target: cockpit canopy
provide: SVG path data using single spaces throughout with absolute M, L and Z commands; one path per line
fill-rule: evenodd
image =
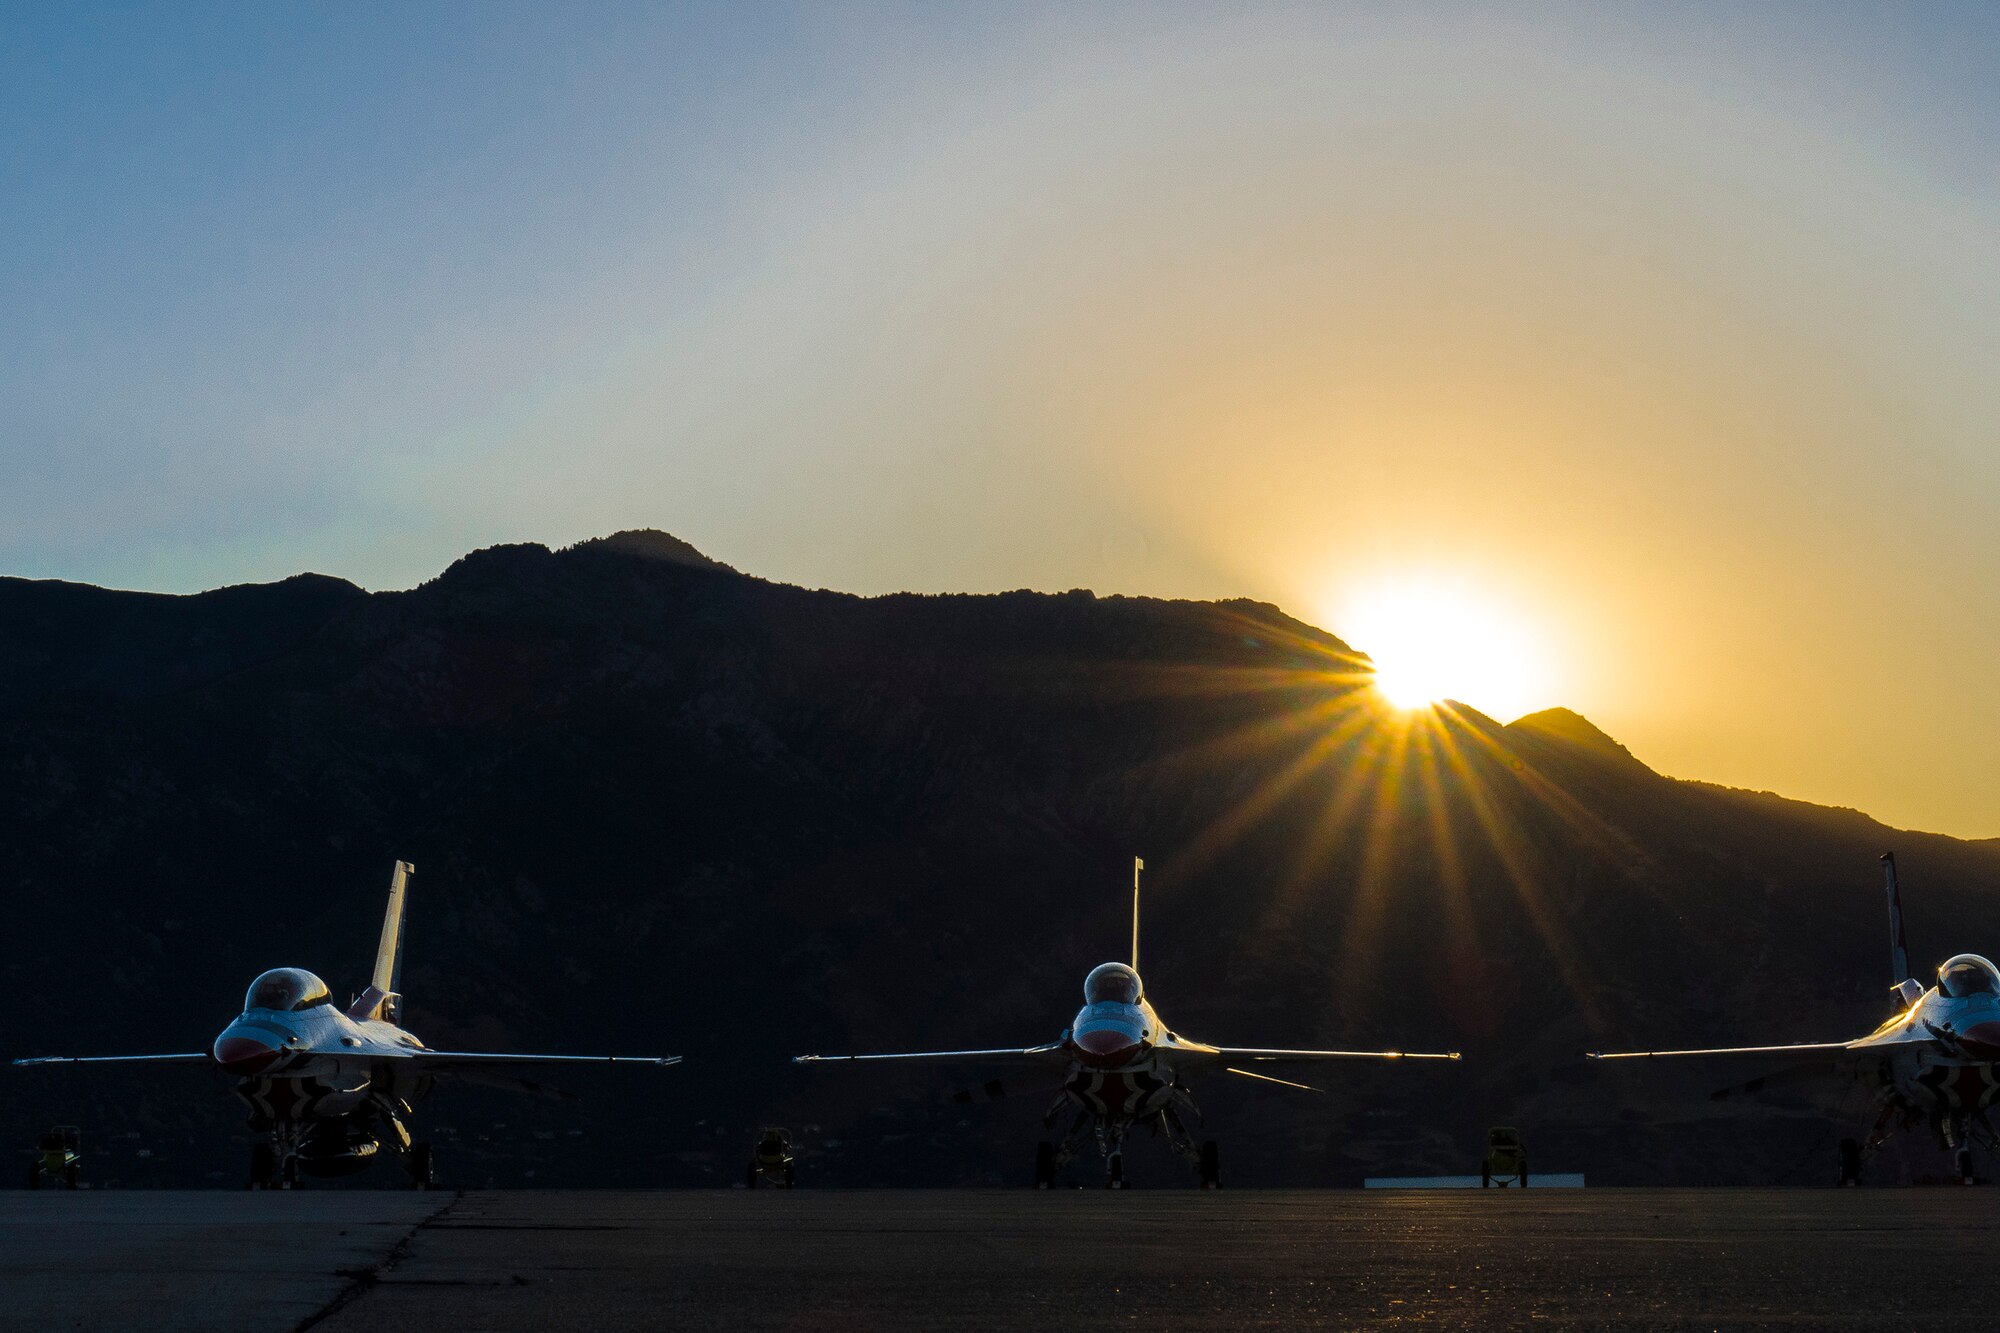
M 1087 975 L 1084 989 L 1085 999 L 1087 1004 L 1106 1003 L 1138 1004 L 1142 995 L 1141 981 L 1135 970 L 1125 964 L 1112 962 L 1100 965 Z
M 331 994 L 324 982 L 313 973 L 299 968 L 278 968 L 263 973 L 253 982 L 245 997 L 245 1010 L 266 1009 L 284 1011 L 299 1011 L 331 1002 Z
M 1979 955 L 1965 954 L 1948 959 L 1939 969 L 1938 989 L 1946 996 L 1957 999 L 1979 994 L 2000 994 L 2000 971 L 1993 962 Z

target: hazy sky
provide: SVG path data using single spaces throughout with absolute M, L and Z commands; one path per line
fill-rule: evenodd
M 1663 771 L 1860 807 L 1900 825 L 2000 836 L 2000 108 L 2000 5 L 1091 6 L 80 5 L 0 1 L 0 572 L 181 591 L 318 569 L 376 587 L 410 586 L 473 546 L 659 526 L 752 573 L 856 591 L 1040 588 L 1266 598 L 1337 632 L 1380 587 L 1411 579 L 1454 586 L 1541 645 L 1546 698 L 1579 708 Z

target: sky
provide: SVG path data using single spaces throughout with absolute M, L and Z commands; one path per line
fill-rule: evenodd
M 378 589 L 414 586 L 475 546 L 659 527 L 752 574 L 857 592 L 1039 589 L 1267 599 L 1367 650 L 1383 599 L 1426 588 L 1469 608 L 1463 699 L 1501 714 L 1559 703 L 1581 711 L 1661 771 L 1862 809 L 1900 827 L 2000 836 L 2000 590 L 2000 8 L 1984 4 L 1307 5 L 58 5 L 0 1 L 0 573 L 178 592 L 320 570 Z M 1479 657 L 1530 644 L 1531 680 L 1482 700 Z

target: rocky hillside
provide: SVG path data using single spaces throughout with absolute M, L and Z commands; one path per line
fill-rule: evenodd
M 447 1171 L 470 1183 L 730 1183 L 759 1124 L 786 1123 L 802 1135 L 808 1179 L 843 1183 L 1024 1182 L 1050 1088 L 1032 1081 L 959 1101 L 984 1075 L 792 1068 L 794 1052 L 996 1045 L 1052 1039 L 1074 1011 L 1085 970 L 1124 951 L 1129 857 L 1148 862 L 1145 969 L 1150 996 L 1179 1029 L 1219 1043 L 1463 1048 L 1454 1069 L 1321 1069 L 1319 1095 L 1231 1080 L 1197 1089 L 1236 1183 L 1350 1183 L 1366 1172 L 1472 1169 L 1487 1124 L 1521 1123 L 1540 1166 L 1609 1181 L 1816 1180 L 1828 1170 L 1838 1107 L 1710 1108 L 1708 1079 L 1603 1075 L 1578 1057 L 1598 1045 L 1825 1039 L 1864 1031 L 1882 1016 L 1889 977 L 1875 856 L 1898 850 L 1919 954 L 2000 947 L 2000 847 L 1888 830 L 1860 814 L 1661 777 L 1581 717 L 1559 709 L 1503 725 L 1461 707 L 1415 722 L 1374 706 L 1364 657 L 1271 606 L 1063 594 L 855 597 L 748 578 L 661 534 L 635 532 L 555 553 L 535 545 L 480 550 L 419 589 L 373 594 L 320 575 L 177 598 L 0 579 L 0 886 L 13 910 L 0 1055 L 203 1049 L 265 966 L 308 965 L 342 993 L 362 986 L 392 860 L 415 861 L 406 982 L 411 1024 L 435 1046 L 685 1053 L 681 1069 L 579 1078 L 577 1103 L 522 1102 L 491 1091 L 441 1091 L 429 1109 Z M 83 1123 L 103 1176 L 127 1183 L 236 1181 L 244 1151 L 235 1104 L 203 1074 L 5 1071 L 0 1121 L 24 1148 L 44 1121 Z M 1183 1183 L 1179 1165 L 1139 1144 L 1129 1159 L 1138 1182 Z

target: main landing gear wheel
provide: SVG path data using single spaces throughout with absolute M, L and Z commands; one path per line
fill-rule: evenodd
M 1200 1150 L 1199 1173 L 1201 1188 L 1211 1190 L 1220 1188 L 1219 1144 L 1213 1140 L 1202 1143 Z
M 793 1163 L 787 1161 L 783 1173 L 783 1189 L 795 1189 L 795 1167 Z
M 1840 1187 L 1858 1187 L 1860 1183 L 1861 1169 L 1861 1151 L 1859 1142 L 1852 1138 L 1843 1138 L 1839 1146 L 1839 1179 L 1838 1183 Z
M 298 1188 L 298 1163 L 296 1155 L 287 1155 L 282 1163 L 279 1173 L 279 1189 L 292 1190 Z
M 65 1188 L 69 1190 L 76 1190 L 79 1186 L 79 1167 L 75 1162 L 71 1162 L 64 1168 L 63 1177 Z
M 1975 1181 L 1972 1165 L 1972 1154 L 1969 1147 L 1960 1147 L 1955 1154 L 1955 1165 L 1963 1185 L 1973 1185 Z
M 1106 1189 L 1126 1189 L 1122 1166 L 1122 1151 L 1111 1155 L 1107 1162 L 1107 1170 Z
M 746 1167 L 746 1189 L 755 1190 L 758 1186 L 761 1174 L 756 1164 L 753 1162 Z
M 1055 1148 L 1051 1142 L 1044 1141 L 1038 1144 L 1036 1152 L 1034 1187 L 1039 1190 L 1045 1190 L 1053 1188 L 1056 1173 Z
M 251 1153 L 249 1189 L 258 1190 L 271 1188 L 276 1172 L 276 1155 L 270 1144 L 261 1144 L 254 1145 Z
M 30 1163 L 26 1189 L 35 1190 L 41 1189 L 42 1163 L 38 1160 Z
M 411 1144 L 408 1156 L 408 1164 L 412 1188 L 419 1190 L 428 1190 L 435 1184 L 433 1146 L 426 1142 Z

